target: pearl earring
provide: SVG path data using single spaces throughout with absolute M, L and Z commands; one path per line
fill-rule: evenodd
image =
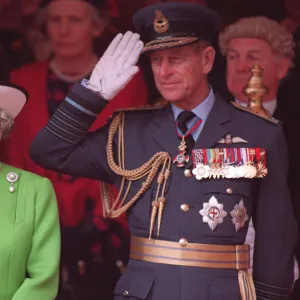
M 18 181 L 18 175 L 14 172 L 9 172 L 6 177 L 7 181 L 9 182 L 11 186 L 10 185 L 9 190 L 12 194 L 15 190 L 14 183 Z

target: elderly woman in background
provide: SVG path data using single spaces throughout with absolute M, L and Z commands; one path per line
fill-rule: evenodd
M 93 41 L 102 34 L 106 24 L 103 11 L 104 3 L 100 1 L 88 0 L 47 0 L 41 3 L 41 14 L 45 19 L 44 26 L 51 45 L 51 58 L 45 61 L 27 65 L 11 73 L 12 82 L 19 84 L 28 90 L 30 100 L 26 108 L 19 116 L 13 133 L 6 146 L 6 161 L 11 164 L 48 178 L 52 181 L 56 192 L 61 223 L 62 241 L 62 277 L 64 290 L 76 290 L 77 298 L 81 299 L 79 291 L 83 291 L 82 299 L 110 299 L 113 288 L 120 275 L 119 266 L 126 263 L 127 255 L 127 226 L 124 217 L 116 221 L 107 221 L 102 218 L 102 209 L 99 182 L 93 180 L 73 177 L 44 169 L 35 164 L 30 158 L 28 154 L 29 145 L 39 130 L 45 126 L 74 83 L 88 77 L 99 59 L 93 50 Z M 132 81 L 123 92 L 118 95 L 115 100 L 110 102 L 99 116 L 92 130 L 96 129 L 105 123 L 107 119 L 115 109 L 145 104 L 148 100 L 146 87 L 140 72 Z M 103 274 L 103 281 L 91 283 L 95 277 L 99 279 Z M 111 193 L 115 192 L 112 186 Z
M 51 182 L 47 179 L 2 163 L 0 175 L 1 208 L 0 213 L 0 233 L 1 237 L 0 250 L 0 300 L 55 300 L 58 288 L 58 283 L 60 248 L 60 240 L 59 223 L 56 198 Z M 1 83 L 0 88 L 0 132 L 1 140 L 7 137 L 14 123 L 14 119 L 19 113 L 26 101 L 27 95 L 23 89 L 15 85 Z

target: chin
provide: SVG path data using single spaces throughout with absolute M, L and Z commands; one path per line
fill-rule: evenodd
M 57 56 L 69 58 L 70 57 L 77 57 L 79 55 L 78 51 L 75 51 L 71 49 L 58 49 L 54 51 L 55 55 Z
M 173 91 L 167 91 L 169 92 L 163 91 L 160 92 L 160 93 L 165 100 L 169 102 L 175 102 L 180 100 L 181 98 L 179 94 Z

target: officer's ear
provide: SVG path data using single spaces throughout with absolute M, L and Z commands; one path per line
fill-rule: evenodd
M 94 20 L 93 25 L 94 23 L 93 30 L 93 36 L 96 37 L 100 37 L 104 31 L 105 28 L 107 24 L 106 21 L 101 18 L 100 18 L 96 20 Z
M 279 80 L 281 80 L 287 75 L 288 71 L 292 64 L 291 60 L 288 58 L 281 55 L 277 57 L 277 62 L 278 70 L 277 75 Z
M 103 11 L 100 11 L 91 6 L 89 6 L 93 23 L 93 35 L 94 37 L 98 37 L 101 36 L 105 29 L 108 25 L 109 21 L 109 17 L 106 15 L 108 14 Z
M 204 74 L 208 74 L 212 69 L 215 57 L 216 51 L 215 53 L 215 49 L 211 46 L 206 46 L 203 50 L 202 48 L 201 55 L 202 66 L 203 72 Z

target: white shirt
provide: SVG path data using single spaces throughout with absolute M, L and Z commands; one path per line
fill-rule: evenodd
M 277 107 L 277 100 L 276 98 L 272 100 L 264 103 L 263 101 L 263 107 L 272 115 L 273 115 Z M 242 106 L 242 107 L 246 107 L 248 104 L 248 103 L 240 101 L 241 100 L 235 99 L 235 103 L 236 103 Z

